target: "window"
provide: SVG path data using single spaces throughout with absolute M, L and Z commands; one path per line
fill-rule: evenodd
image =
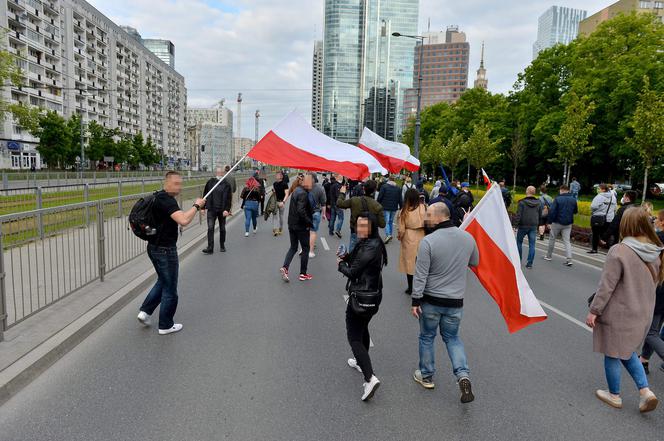
M 639 3 L 639 7 L 642 9 L 650 9 L 652 4 L 652 2 L 648 0 L 641 0 Z
M 654 8 L 657 9 L 664 9 L 664 2 L 660 1 L 656 1 L 654 5 Z

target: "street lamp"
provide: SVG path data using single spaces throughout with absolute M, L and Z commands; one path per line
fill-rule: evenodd
M 419 147 L 420 139 L 421 117 L 422 78 L 423 40 L 428 37 L 413 35 L 405 35 L 395 31 L 392 35 L 394 37 L 402 37 L 415 39 L 420 42 L 418 68 L 417 100 L 416 117 L 414 137 L 414 155 L 419 161 Z M 413 180 L 416 185 L 419 178 L 419 171 L 414 173 L 414 178 Z

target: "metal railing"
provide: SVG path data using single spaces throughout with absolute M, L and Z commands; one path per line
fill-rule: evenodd
M 3 188 L 7 189 L 10 185 L 27 186 L 47 185 L 53 185 L 62 183 L 63 182 L 82 181 L 94 183 L 105 181 L 114 181 L 124 179 L 157 178 L 163 177 L 165 171 L 157 170 L 131 171 L 110 171 L 105 170 L 97 171 L 82 171 L 69 170 L 63 171 L 41 170 L 34 171 L 26 170 L 5 170 L 1 172 Z M 183 176 L 209 176 L 212 172 L 192 171 L 182 171 Z

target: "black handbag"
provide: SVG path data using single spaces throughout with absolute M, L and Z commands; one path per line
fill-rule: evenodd
M 351 291 L 349 295 L 349 304 L 352 312 L 356 315 L 364 317 L 370 317 L 377 313 L 382 299 L 382 293 L 379 291 Z
M 612 203 L 613 195 L 610 199 L 606 212 L 604 215 L 592 215 L 590 221 L 591 227 L 603 227 L 606 223 L 607 217 Z

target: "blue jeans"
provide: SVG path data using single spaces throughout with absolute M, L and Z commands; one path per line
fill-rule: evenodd
M 318 232 L 321 221 L 322 215 L 321 211 L 314 211 L 313 216 L 312 214 L 313 225 L 311 229 L 311 231 L 316 232 Z
M 178 300 L 177 287 L 178 283 L 179 261 L 176 247 L 159 247 L 148 243 L 147 249 L 147 253 L 154 267 L 157 274 L 157 281 L 146 297 L 139 310 L 151 315 L 161 303 L 159 318 L 159 329 L 170 329 L 174 324 L 173 318 L 177 308 Z
M 253 223 L 253 228 L 256 229 L 257 225 L 257 218 L 259 210 L 259 205 L 258 201 L 247 200 L 244 205 L 245 223 L 245 232 L 249 232 L 251 223 Z
M 350 254 L 353 250 L 357 243 L 357 236 L 356 232 L 351 231 L 350 236 L 348 251 L 348 254 Z
M 336 231 L 336 232 L 340 232 L 344 222 L 344 210 L 333 206 L 331 208 L 331 215 L 328 227 L 329 227 L 329 233 L 332 234 Z M 334 226 L 336 221 L 336 227 Z
M 537 227 L 519 227 L 517 231 L 517 243 L 519 254 L 520 260 L 522 260 L 522 250 L 524 238 L 526 235 L 528 238 L 528 243 L 529 249 L 527 261 L 527 266 L 532 266 L 534 260 L 536 243 Z
M 621 364 L 624 365 L 630 375 L 636 384 L 638 390 L 648 387 L 648 383 L 644 368 L 639 359 L 636 353 L 633 353 L 629 360 L 624 360 L 605 356 L 604 362 L 605 372 L 610 393 L 617 395 L 620 393 L 621 371 Z
M 435 348 L 434 341 L 438 330 L 439 330 L 452 364 L 453 372 L 457 379 L 468 378 L 470 373 L 467 362 L 464 346 L 458 334 L 463 312 L 463 308 L 453 308 L 436 306 L 423 302 L 420 319 L 419 353 L 420 359 L 419 366 L 423 379 L 433 376 L 435 372 Z
M 396 211 L 384 211 L 386 227 L 385 225 L 385 232 L 387 236 L 392 236 L 393 234 L 393 223 L 396 215 Z

